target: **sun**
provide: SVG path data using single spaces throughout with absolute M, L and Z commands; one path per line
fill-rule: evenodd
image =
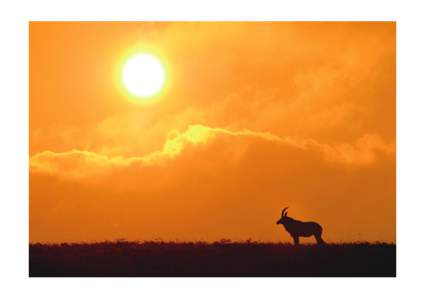
M 122 81 L 129 92 L 138 97 L 150 97 L 158 93 L 164 85 L 165 79 L 165 70 L 158 58 L 153 55 L 147 53 L 143 53 L 132 56 L 128 59 L 124 65 L 122 71 Z

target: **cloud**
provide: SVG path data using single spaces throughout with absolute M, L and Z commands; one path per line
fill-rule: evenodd
M 395 146 L 391 144 L 385 144 L 379 136 L 370 134 L 362 136 L 353 144 L 346 144 L 332 145 L 320 143 L 312 139 L 298 141 L 289 137 L 283 138 L 268 132 L 255 132 L 248 130 L 236 131 L 220 128 L 213 128 L 202 125 L 190 125 L 184 132 L 174 131 L 170 132 L 161 150 L 142 156 L 127 157 L 123 156 L 110 156 L 88 151 L 74 149 L 69 151 L 61 152 L 45 151 L 34 154 L 30 158 L 30 171 L 76 178 L 99 176 L 114 168 L 121 168 L 135 165 L 140 167 L 166 163 L 166 161 L 177 157 L 188 148 L 204 145 L 215 139 L 226 137 L 257 139 L 276 144 L 297 149 L 301 151 L 309 151 L 320 154 L 324 160 L 347 165 L 365 165 L 373 163 L 378 152 L 390 155 L 395 153 Z

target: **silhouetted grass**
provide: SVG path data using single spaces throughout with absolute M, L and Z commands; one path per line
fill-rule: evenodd
M 29 245 L 29 272 L 31 277 L 60 276 L 70 277 L 79 276 L 95 276 L 99 277 L 108 276 L 146 276 L 150 277 L 201 276 L 212 277 L 219 276 L 238 277 L 315 276 L 396 276 L 396 248 L 395 244 L 378 243 L 328 244 L 324 246 L 308 245 L 295 246 L 281 243 L 239 242 L 232 242 L 228 240 L 213 243 L 199 242 L 160 242 L 156 241 L 134 242 L 119 240 L 112 242 L 108 241 L 95 243 L 33 244 Z

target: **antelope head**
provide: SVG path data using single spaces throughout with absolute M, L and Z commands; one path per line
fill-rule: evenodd
M 289 208 L 287 207 L 285 208 L 284 208 L 282 212 L 281 217 L 277 222 L 276 224 L 284 224 L 286 219 L 287 219 L 287 211 L 285 211 Z

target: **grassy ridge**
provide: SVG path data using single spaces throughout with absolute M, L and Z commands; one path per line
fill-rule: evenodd
M 204 276 L 213 277 L 217 276 L 260 277 L 264 276 L 271 277 L 289 276 L 293 277 L 310 276 L 395 276 L 396 268 L 396 248 L 395 244 L 377 243 L 329 244 L 325 246 L 303 245 L 297 247 L 287 244 L 278 243 L 232 242 L 224 240 L 216 243 L 192 242 L 179 243 L 175 242 L 131 242 L 123 241 L 92 243 L 68 244 L 30 244 L 29 249 L 29 271 L 31 277 L 48 276 L 64 276 L 68 277 L 81 276 L 146 276 L 151 277 L 164 276 L 168 277 L 181 276 Z

